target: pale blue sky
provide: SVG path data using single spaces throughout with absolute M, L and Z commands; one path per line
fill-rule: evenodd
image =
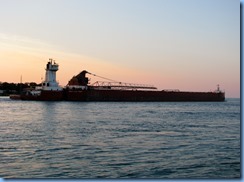
M 235 0 L 115 0 L 5 0 L 0 0 L 0 39 L 9 39 L 12 45 L 18 38 L 18 43 L 30 47 L 34 47 L 40 44 L 47 45 L 60 52 L 87 56 L 120 67 L 125 72 L 125 68 L 146 72 L 144 76 L 151 75 L 153 79 L 152 83 L 163 89 L 171 87 L 183 90 L 205 90 L 215 89 L 217 84 L 221 84 L 229 96 L 239 97 L 240 84 L 240 2 Z M 128 77 L 121 81 L 130 81 Z M 39 43 L 33 45 L 29 42 Z M 54 53 L 54 57 L 60 57 Z M 64 69 L 71 71 L 68 67 Z M 145 79 L 147 83 L 151 80 Z M 73 70 L 75 75 L 77 70 Z

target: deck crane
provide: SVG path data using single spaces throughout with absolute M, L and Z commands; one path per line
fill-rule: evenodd
M 86 73 L 87 73 L 93 76 L 98 77 L 109 81 L 97 81 L 90 85 L 94 88 L 97 89 L 114 89 L 129 90 L 146 89 L 158 89 L 152 85 L 142 84 L 129 83 L 116 81 L 108 78 L 91 73 L 86 71 Z

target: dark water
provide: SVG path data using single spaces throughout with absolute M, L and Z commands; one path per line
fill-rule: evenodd
M 89 103 L 75 102 L 47 102 L 13 101 L 5 97 L 0 97 L 0 178 L 151 178 L 212 178 L 240 178 L 240 99 L 229 99 L 225 102 L 192 103 L 188 102 L 180 103 L 175 102 L 143 103 L 119 103 L 93 102 Z

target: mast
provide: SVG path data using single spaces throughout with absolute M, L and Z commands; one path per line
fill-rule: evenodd
M 20 77 L 20 81 L 19 92 L 21 95 L 22 89 L 22 74 Z

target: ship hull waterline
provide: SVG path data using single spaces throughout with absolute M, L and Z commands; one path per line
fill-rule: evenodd
M 71 101 L 106 101 L 129 102 L 189 102 L 199 102 L 206 101 L 204 102 L 213 101 L 225 101 L 225 97 L 224 93 L 204 92 L 180 92 L 158 91 L 142 91 L 122 90 L 84 90 L 80 91 L 65 91 L 64 94 L 64 100 Z
M 65 90 L 63 91 L 42 91 L 40 95 L 28 95 L 24 94 L 20 95 L 20 100 L 46 101 L 74 101 L 93 102 L 91 101 L 100 102 L 112 102 L 110 101 L 117 102 L 218 102 L 225 101 L 225 93 L 205 92 L 180 92 L 158 91 L 143 91 L 121 90 Z
M 64 97 L 63 96 L 63 91 L 56 91 L 42 90 L 40 95 L 35 95 L 21 94 L 20 97 L 21 100 L 25 100 L 40 101 L 62 101 Z

